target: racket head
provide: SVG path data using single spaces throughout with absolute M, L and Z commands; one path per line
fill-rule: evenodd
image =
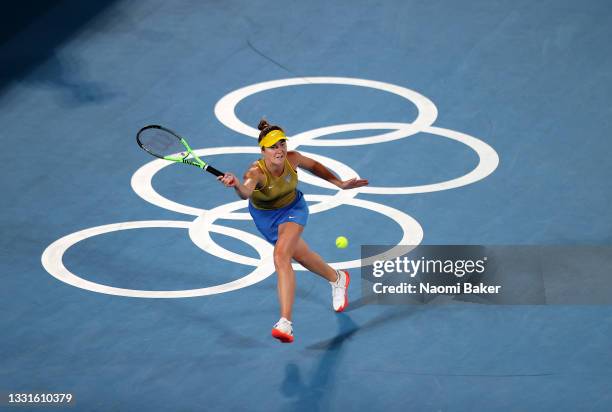
M 185 142 L 183 138 L 171 130 L 159 125 L 149 125 L 142 128 L 138 131 L 136 139 L 139 146 L 153 156 L 163 159 L 181 162 L 188 157 L 191 151 Z

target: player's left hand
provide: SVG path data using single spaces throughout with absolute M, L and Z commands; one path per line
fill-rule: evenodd
M 361 179 L 353 178 L 348 180 L 347 180 L 340 182 L 340 183 L 339 187 L 344 190 L 356 188 L 368 185 L 369 181 L 366 179 Z

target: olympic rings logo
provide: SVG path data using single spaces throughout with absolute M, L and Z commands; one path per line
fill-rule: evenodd
M 94 292 L 129 297 L 152 298 L 178 298 L 202 296 L 232 291 L 255 284 L 270 276 L 275 271 L 272 256 L 272 246 L 260 237 L 245 231 L 217 224 L 217 220 L 251 220 L 250 214 L 237 212 L 247 207 L 247 200 L 242 200 L 218 206 L 209 210 L 175 202 L 156 192 L 151 183 L 155 174 L 172 163 L 157 159 L 146 164 L 135 172 L 131 180 L 132 189 L 143 199 L 162 208 L 195 217 L 192 221 L 172 220 L 131 221 L 88 228 L 60 238 L 47 247 L 41 257 L 43 267 L 55 278 L 70 285 Z M 333 84 L 371 88 L 395 94 L 413 103 L 419 112 L 413 123 L 357 123 L 336 125 L 311 130 L 292 136 L 288 146 L 291 151 L 301 146 L 350 146 L 376 144 L 405 138 L 421 132 L 446 138 L 463 143 L 475 151 L 479 158 L 479 164 L 467 174 L 447 181 L 415 186 L 391 187 L 377 187 L 369 186 L 343 191 L 328 183 L 307 173 L 301 173 L 301 182 L 338 191 L 332 195 L 304 195 L 307 201 L 316 203 L 309 206 L 310 213 L 319 213 L 341 205 L 348 205 L 377 212 L 395 221 L 402 228 L 403 236 L 398 244 L 417 245 L 423 240 L 423 229 L 415 219 L 401 211 L 379 203 L 355 198 L 359 193 L 376 194 L 410 194 L 440 191 L 464 186 L 478 181 L 490 175 L 498 166 L 499 158 L 495 150 L 484 142 L 464 133 L 433 126 L 438 112 L 433 102 L 426 97 L 410 89 L 383 82 L 353 78 L 333 77 L 309 77 L 277 80 L 255 84 L 233 91 L 219 100 L 215 107 L 215 115 L 225 126 L 241 134 L 254 138 L 260 134 L 258 130 L 245 124 L 236 117 L 235 108 L 243 99 L 260 92 L 283 87 L 313 84 Z M 242 278 L 223 284 L 199 289 L 159 291 L 118 288 L 89 281 L 69 271 L 62 263 L 63 254 L 73 245 L 88 238 L 111 232 L 146 228 L 171 228 L 186 229 L 192 242 L 206 252 L 222 259 L 252 267 L 252 271 Z M 211 238 L 211 232 L 225 235 L 243 241 L 255 248 L 259 257 L 253 258 L 235 253 L 222 247 Z M 299 149 L 302 153 L 326 165 L 343 180 L 359 176 L 357 172 L 341 162 Z M 198 155 L 205 156 L 227 154 L 260 154 L 257 146 L 221 147 L 194 150 Z M 388 132 L 368 137 L 318 140 L 319 137 L 344 132 L 363 130 L 390 130 Z M 333 268 L 355 268 L 363 265 L 359 260 L 330 263 Z M 301 265 L 293 263 L 294 270 L 305 270 Z

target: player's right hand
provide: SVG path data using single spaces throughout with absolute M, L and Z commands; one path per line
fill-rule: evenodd
M 217 177 L 217 179 L 227 187 L 234 187 L 238 185 L 239 184 L 239 180 L 238 179 L 234 174 L 230 173 L 226 173 L 222 176 Z

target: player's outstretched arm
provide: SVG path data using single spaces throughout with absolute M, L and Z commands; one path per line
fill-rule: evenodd
M 343 181 L 336 177 L 327 167 L 316 161 L 293 150 L 290 155 L 294 160 L 295 165 L 302 168 L 342 189 L 350 189 L 365 186 L 369 184 L 367 179 L 354 178 Z

